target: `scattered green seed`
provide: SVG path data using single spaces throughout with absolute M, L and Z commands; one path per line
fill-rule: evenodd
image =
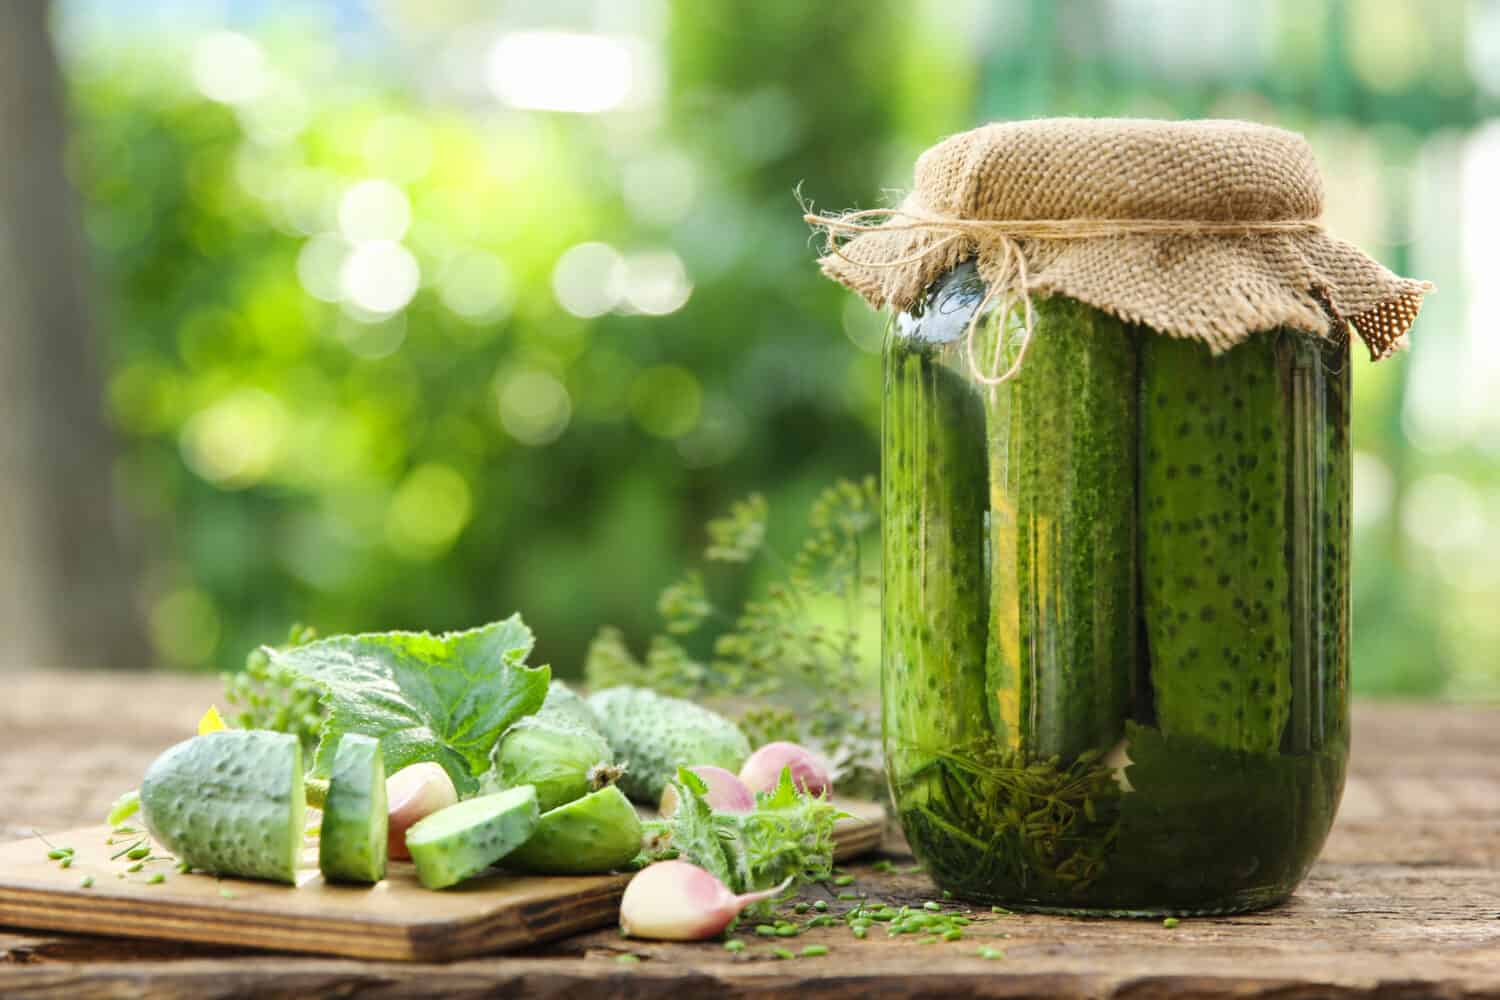
M 801 957 L 818 957 L 828 955 L 828 948 L 824 945 L 806 945 L 801 951 Z
M 991 912 L 993 913 L 1005 915 L 1013 915 L 1013 911 L 1001 906 L 991 906 Z
M 141 832 L 139 829 L 128 825 L 122 825 L 114 828 L 112 832 L 117 835 L 126 835 L 137 834 Z
M 59 862 L 59 866 L 65 869 L 71 867 L 73 860 L 73 856 L 70 854 L 63 857 Z
M 929 911 L 937 912 L 941 910 L 941 905 L 935 901 L 928 901 L 923 904 L 923 908 Z
M 1180 920 L 1175 917 L 1167 917 L 1162 922 L 1162 926 L 1167 929 L 1175 928 L 1180 925 Z
M 977 952 L 977 956 L 983 959 L 990 960 L 1002 959 L 1006 956 L 1002 950 L 987 946 L 981 946 Z
M 165 881 L 166 876 L 161 873 L 155 873 L 148 878 L 146 884 L 159 884 Z
M 852 884 L 856 881 L 853 875 L 842 875 L 833 879 L 833 884 L 836 886 L 847 886 Z
M 943 933 L 942 938 L 946 941 L 956 941 L 963 938 L 963 931 L 959 928 L 953 928 Z
M 826 900 L 818 899 L 813 904 L 813 909 L 820 912 L 826 911 L 828 908 L 828 904 Z
M 954 897 L 950 890 L 943 890 L 941 894 L 943 899 L 950 900 Z
M 132 860 L 140 860 L 149 857 L 151 852 L 149 845 L 143 845 L 135 847 L 126 852 L 126 857 Z
M 219 896 L 223 898 L 230 899 L 235 898 L 235 894 L 231 890 L 226 887 L 220 887 L 218 891 Z
M 755 933 L 762 936 L 776 936 L 776 930 L 775 926 L 762 924 L 755 927 Z
M 918 940 L 918 944 L 936 944 L 940 939 L 935 935 L 929 935 Z
M 137 861 L 126 867 L 126 872 L 133 873 L 141 871 L 144 866 L 144 861 Z
M 57 860 L 71 856 L 74 852 L 71 847 L 63 847 L 61 848 L 53 848 L 47 852 L 47 857 L 53 860 Z
M 87 875 L 82 878 L 79 884 L 81 888 L 88 889 L 94 885 L 96 879 L 91 875 Z
M 774 932 L 776 936 L 786 937 L 797 936 L 802 932 L 799 928 L 789 926 L 776 928 Z
M 143 840 L 136 840 L 132 845 L 122 849 L 118 852 L 111 856 L 110 860 L 115 860 L 130 853 L 131 852 L 142 847 L 146 842 Z M 149 853 L 149 848 L 146 852 Z
M 885 873 L 890 873 L 894 871 L 894 866 L 892 862 L 887 859 L 882 859 L 875 862 L 871 865 L 872 870 Z
M 905 873 L 910 874 L 915 874 L 924 871 L 924 866 L 921 864 L 915 864 L 905 869 Z
M 635 964 L 641 960 L 637 955 L 627 953 L 615 956 L 614 961 L 619 964 Z
M 852 930 L 854 937 L 861 939 L 866 938 L 868 932 L 866 928 L 862 927 L 854 927 Z
M 837 899 L 841 901 L 849 901 L 858 900 L 860 897 L 858 893 L 850 892 L 842 892 L 837 895 Z
M 734 953 L 743 952 L 746 946 L 744 941 L 736 938 L 732 938 L 724 942 L 723 946 L 724 950 Z
M 191 872 L 191 867 L 186 861 L 178 861 L 175 867 L 178 872 L 182 874 L 187 874 Z
M 791 951 L 783 947 L 771 948 L 771 953 L 776 959 L 783 960 L 793 959 L 797 956 Z
M 793 908 L 795 913 L 804 914 L 808 912 L 811 908 L 810 904 L 804 901 L 798 901 Z

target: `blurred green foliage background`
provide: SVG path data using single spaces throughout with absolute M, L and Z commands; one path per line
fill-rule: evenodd
M 656 627 L 655 596 L 703 546 L 703 522 L 752 489 L 770 496 L 773 540 L 794 548 L 810 498 L 833 479 L 876 471 L 881 319 L 817 273 L 795 188 L 825 209 L 887 204 L 927 144 L 988 119 L 1049 114 L 1249 117 L 1306 131 L 1329 179 L 1328 226 L 1402 270 L 1440 283 L 1404 356 L 1376 367 L 1357 360 L 1355 679 L 1361 692 L 1491 697 L 1500 690 L 1500 562 L 1488 556 L 1500 536 L 1500 419 L 1490 393 L 1500 386 L 1500 200 L 1488 191 L 1500 169 L 1500 5 L 1490 0 L 1278 0 L 1182 4 L 1166 0 L 761 2 L 390 2 L 120 6 L 80 0 L 62 5 L 55 25 L 71 99 L 71 173 L 82 194 L 98 289 L 109 417 L 118 436 L 117 479 L 147 566 L 141 601 L 160 663 L 226 669 L 300 620 L 325 631 L 464 627 L 521 609 L 561 675 L 575 675 L 589 637 L 606 621 L 639 638 Z

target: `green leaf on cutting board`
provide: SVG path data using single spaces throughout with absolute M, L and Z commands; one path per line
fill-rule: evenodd
M 339 738 L 350 732 L 380 739 L 387 774 L 419 761 L 434 761 L 446 769 L 462 797 L 478 790 L 478 777 L 489 765 L 489 754 L 502 732 L 518 719 L 540 708 L 550 682 L 550 667 L 525 665 L 535 639 L 518 614 L 508 619 L 467 631 L 442 634 L 395 632 L 337 636 L 281 650 L 264 649 L 272 663 L 305 677 L 320 687 L 327 716 L 314 759 L 313 774 L 327 776 Z

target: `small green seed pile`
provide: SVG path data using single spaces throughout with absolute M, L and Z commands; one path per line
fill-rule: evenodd
M 960 910 L 961 905 L 930 900 L 918 906 L 894 906 L 857 891 L 837 892 L 837 901 L 849 901 L 854 904 L 841 912 L 832 912 L 829 901 L 794 899 L 783 903 L 792 916 L 803 918 L 800 922 L 786 916 L 754 925 L 753 934 L 768 939 L 793 938 L 810 929 L 846 925 L 855 939 L 865 939 L 877 925 L 885 925 L 886 936 L 919 935 L 918 944 L 935 944 L 965 940 L 967 929 L 981 916 L 972 910 Z M 823 956 L 829 952 L 826 946 L 813 944 L 796 953 L 784 945 L 774 945 L 764 954 L 778 960 Z M 974 952 L 977 957 L 988 960 L 1004 959 L 1004 950 L 985 945 Z M 747 943 L 740 938 L 729 938 L 722 947 L 731 954 L 738 955 L 747 952 Z M 826 881 L 833 886 L 842 888 L 856 885 L 854 875 L 840 874 Z M 873 867 L 883 872 L 897 871 L 889 860 L 877 862 Z M 1011 915 L 1011 910 L 993 905 L 991 912 L 997 915 Z M 944 899 L 951 899 L 951 893 L 944 892 Z

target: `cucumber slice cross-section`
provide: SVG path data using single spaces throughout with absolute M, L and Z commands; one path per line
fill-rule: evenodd
M 523 785 L 500 792 L 467 800 L 434 813 L 415 824 L 407 831 L 406 843 L 422 884 L 430 890 L 451 886 L 488 868 L 522 845 L 535 832 L 540 814 L 535 787 Z

